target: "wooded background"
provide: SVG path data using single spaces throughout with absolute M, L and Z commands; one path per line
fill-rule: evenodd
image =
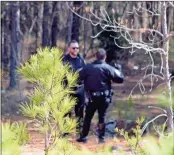
M 90 59 L 90 58 L 97 47 L 102 47 L 106 49 L 108 56 L 107 61 L 118 60 L 125 68 L 133 64 L 136 59 L 136 63 L 141 66 L 142 61 L 145 57 L 137 54 L 133 56 L 126 50 L 120 48 L 114 44 L 114 40 L 109 35 L 116 35 L 112 32 L 103 32 L 96 38 L 91 37 L 98 33 L 100 31 L 100 27 L 94 27 L 90 22 L 83 20 L 73 13 L 69 8 L 70 7 L 79 14 L 85 17 L 90 17 L 89 8 L 91 8 L 96 15 L 100 15 L 100 8 L 104 6 L 109 15 L 113 16 L 117 19 L 124 23 L 125 22 L 129 27 L 138 28 L 154 28 L 162 32 L 162 25 L 160 17 L 152 16 L 147 16 L 147 12 L 142 11 L 140 16 L 135 13 L 133 14 L 128 14 L 128 12 L 139 6 L 141 6 L 155 13 L 161 10 L 160 6 L 158 1 L 139 2 L 137 1 L 133 2 L 117 1 L 109 2 L 105 1 L 101 2 L 94 2 L 90 1 L 86 2 L 78 1 L 71 2 L 59 1 L 48 1 L 40 2 L 34 1 L 26 2 L 28 1 L 12 2 L 5 1 L 1 3 L 1 68 L 9 73 L 10 79 L 9 88 L 15 87 L 17 80 L 16 70 L 20 63 L 24 63 L 33 54 L 35 54 L 38 47 L 43 47 L 48 46 L 52 47 L 56 46 L 62 49 L 66 52 L 67 44 L 70 40 L 75 39 L 79 41 L 80 47 L 80 51 L 86 60 Z M 174 31 L 174 9 L 171 7 L 167 7 L 167 18 L 168 32 Z M 174 42 L 171 38 L 169 52 L 171 63 L 174 58 Z M 119 39 L 120 44 L 124 44 L 124 40 Z M 141 39 L 136 33 L 135 36 L 137 35 L 137 39 Z M 144 37 L 149 37 L 145 33 Z M 130 73 L 128 70 L 126 73 Z

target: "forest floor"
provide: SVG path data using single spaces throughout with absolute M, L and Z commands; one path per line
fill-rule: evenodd
M 134 91 L 132 99 L 134 109 L 132 113 L 126 114 L 129 110 L 128 103 L 128 97 L 131 91 L 136 84 L 140 77 L 141 76 L 135 76 L 131 77 L 126 77 L 123 84 L 113 84 L 114 94 L 113 98 L 113 102 L 108 109 L 107 120 L 120 120 L 124 119 L 125 120 L 129 119 L 136 120 L 138 117 L 143 116 L 150 118 L 155 116 L 161 112 L 156 109 L 149 109 L 148 106 L 150 105 L 154 106 L 158 106 L 158 98 L 162 89 L 157 89 L 157 85 L 160 83 L 155 83 L 152 91 L 149 91 L 151 86 L 149 81 L 145 81 L 144 85 L 147 91 L 146 95 L 142 95 L 138 87 Z M 19 113 L 18 104 L 27 100 L 26 96 L 32 91 L 32 84 L 28 84 L 25 80 L 21 80 L 18 89 L 11 91 L 1 91 L 2 112 L 2 116 L 1 118 L 2 122 L 6 122 L 8 120 L 13 121 L 11 122 L 18 121 L 16 122 L 22 121 L 26 122 L 30 120 L 29 119 L 20 115 Z M 123 148 L 128 149 L 125 140 L 122 138 L 113 139 L 115 138 L 106 138 L 106 143 L 102 144 L 97 144 L 97 138 L 94 134 L 90 134 L 88 138 L 88 142 L 84 144 L 80 144 L 75 141 L 76 136 L 70 136 L 67 138 L 77 146 L 82 149 L 86 148 L 90 150 L 95 151 L 104 148 L 108 146 L 114 146 L 118 148 Z M 22 155 L 40 155 L 44 154 L 44 139 L 43 135 L 39 133 L 38 129 L 33 126 L 30 122 L 28 125 L 28 129 L 31 139 L 26 145 L 22 147 Z M 91 130 L 95 131 L 95 127 L 97 123 L 97 116 L 96 113 L 92 121 Z M 3 80 L 3 88 L 5 88 L 7 84 L 7 80 Z

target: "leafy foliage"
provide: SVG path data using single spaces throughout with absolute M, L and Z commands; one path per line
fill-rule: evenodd
M 136 121 L 138 125 L 137 124 L 136 128 L 133 129 L 133 134 L 134 132 L 135 136 L 129 136 L 127 131 L 125 131 L 122 129 L 115 128 L 117 129 L 115 130 L 121 134 L 119 135 L 122 135 L 126 141 L 128 146 L 131 148 L 132 153 L 140 155 L 145 155 L 144 149 L 142 147 L 140 143 L 142 139 L 141 132 L 141 124 L 143 123 L 144 119 L 145 118 L 140 118 L 142 119 L 139 119 Z
M 161 107 L 162 105 L 163 108 L 167 108 L 168 107 L 168 103 L 170 103 L 170 101 L 169 97 L 168 97 L 164 95 L 160 95 L 158 99 L 158 101 Z M 171 97 L 173 105 L 172 103 L 172 105 L 173 111 L 174 109 L 174 92 L 172 92 L 172 96 Z
M 67 155 L 71 155 L 74 151 L 75 153 L 77 149 L 76 146 L 71 143 L 66 139 L 64 138 L 59 138 L 61 139 L 56 139 L 56 140 L 53 146 L 52 145 L 52 149 L 49 151 L 49 155 L 64 155 L 62 154 Z
M 18 69 L 18 72 L 23 75 L 31 82 L 35 84 L 35 87 L 29 97 L 30 101 L 29 103 L 25 103 L 21 104 L 21 111 L 24 115 L 29 117 L 38 124 L 40 131 L 45 134 L 45 141 L 46 145 L 45 151 L 48 155 L 50 151 L 52 152 L 51 148 L 58 149 L 52 146 L 58 145 L 64 147 L 61 149 L 65 149 L 64 144 L 67 144 L 66 147 L 70 145 L 62 139 L 64 133 L 71 133 L 75 132 L 76 120 L 67 116 L 67 115 L 72 109 L 76 103 L 75 99 L 71 97 L 71 93 L 73 93 L 72 88 L 76 86 L 76 82 L 78 77 L 78 74 L 71 71 L 69 65 L 62 62 L 63 52 L 56 48 L 49 48 L 47 47 L 43 49 L 38 49 L 38 53 L 30 58 L 28 62 L 27 62 Z M 68 81 L 65 87 L 65 78 Z M 50 139 L 53 139 L 53 143 L 51 143 Z
M 158 140 L 157 137 L 148 136 L 143 138 L 141 132 L 142 134 L 141 124 L 143 123 L 144 119 L 145 118 L 142 118 L 137 120 L 138 125 L 133 130 L 135 136 L 128 136 L 128 132 L 125 131 L 121 129 L 122 130 L 120 130 L 116 128 L 116 131 L 120 133 L 124 138 L 126 140 L 127 144 L 131 149 L 131 154 L 138 155 L 173 155 L 174 151 L 173 138 L 174 140 L 174 134 L 173 132 L 166 134 L 168 135 L 161 134 Z M 120 150 L 123 154 L 127 153 L 123 150 Z
M 16 123 L 10 124 L 10 122 L 8 122 L 3 124 L 2 125 L 2 139 L 1 143 L 2 149 L 2 154 L 5 155 L 19 155 L 20 153 L 20 147 L 21 145 L 26 143 L 29 139 L 29 136 L 27 132 L 26 125 L 27 124 L 21 123 Z
M 173 155 L 174 151 L 174 133 L 170 133 L 166 136 L 164 135 L 160 137 L 158 142 L 154 139 L 156 138 L 150 137 L 149 136 L 148 141 L 149 142 L 145 143 L 144 150 L 146 150 L 146 154 L 151 155 Z

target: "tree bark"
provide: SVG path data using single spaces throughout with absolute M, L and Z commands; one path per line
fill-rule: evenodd
M 59 18 L 57 14 L 55 13 L 58 11 L 57 8 L 57 2 L 53 2 L 53 12 L 52 10 L 53 14 L 53 19 L 51 31 L 51 47 L 57 46 L 56 45 L 58 33 L 58 24 Z
M 168 29 L 168 33 L 173 30 L 174 30 L 174 21 L 172 20 L 174 17 L 174 9 L 172 8 L 168 8 L 167 12 L 168 10 L 168 13 L 167 18 L 168 16 L 167 21 Z
M 67 40 L 68 44 L 71 40 L 72 32 L 73 15 L 73 14 L 71 10 L 69 10 L 68 21 L 67 20 L 68 29 Z M 70 1 L 69 3 L 71 3 Z
M 1 32 L 2 39 L 1 40 L 1 57 L 2 69 L 8 70 L 9 65 L 10 49 L 10 39 L 11 41 L 10 34 L 10 29 L 9 31 L 10 23 L 10 13 L 9 2 L 2 2 L 2 7 L 4 6 L 8 6 L 7 7 L 2 9 L 5 9 L 3 10 L 1 16 L 2 14 L 1 21 L 2 25 Z
M 75 40 L 79 41 L 79 36 L 80 22 L 80 18 L 76 15 L 73 13 L 73 17 L 72 30 L 71 40 Z M 81 1 L 74 1 L 73 6 L 74 7 L 76 12 L 79 14 L 81 14 L 81 10 L 83 2 Z
M 43 2 L 39 2 L 40 5 L 37 5 L 35 8 L 35 14 L 34 12 L 35 16 L 36 18 L 37 16 L 36 26 L 35 31 L 35 35 L 36 39 L 35 46 L 36 48 L 41 45 L 42 35 L 42 24 L 40 24 L 44 21 L 42 20 L 43 18 Z
M 11 16 L 11 21 L 12 19 L 11 27 L 12 25 L 11 34 L 11 45 L 10 62 L 10 80 L 9 89 L 11 89 L 15 87 L 16 85 L 17 87 L 17 85 L 19 81 L 18 82 L 18 77 L 16 71 L 19 65 L 19 60 L 20 44 L 20 15 L 19 2 L 11 2 L 11 11 L 12 9 Z
M 143 19 L 142 24 L 143 24 L 143 28 L 145 28 L 149 27 L 149 21 L 148 14 L 146 10 L 148 10 L 146 5 L 148 5 L 146 3 L 148 2 L 141 2 L 144 4 L 142 4 L 144 9 L 147 9 L 143 11 L 142 14 Z
M 167 26 L 167 13 L 166 15 L 167 10 L 165 9 L 167 9 L 166 2 L 163 2 L 162 7 L 162 31 L 164 36 L 163 39 L 164 40 L 163 44 L 163 48 L 166 53 L 166 55 L 163 55 L 164 72 L 164 76 L 167 87 L 166 94 L 167 96 L 165 97 L 169 98 L 169 103 L 167 111 L 168 120 L 167 124 L 168 123 L 169 130 L 174 131 L 173 116 L 172 99 L 171 82 L 169 70 L 169 62 L 168 64 L 169 56 L 169 42 L 168 38 L 166 42 L 166 38 L 168 37 Z
M 50 18 L 52 14 L 52 2 L 44 1 L 44 5 L 43 16 L 43 21 L 42 26 L 43 30 L 42 39 L 42 45 L 43 47 L 48 46 L 52 45 L 51 44 L 51 23 L 52 25 L 51 20 L 51 18 Z
M 133 15 L 134 21 L 134 28 L 137 29 L 141 28 L 141 26 L 139 16 L 134 13 L 134 17 Z M 134 32 L 134 37 L 135 41 L 141 40 L 141 33 L 139 32 Z M 138 8 L 140 4 L 141 6 L 141 2 L 136 3 L 134 2 L 133 10 L 134 9 L 136 9 L 134 7 L 138 6 Z
M 88 24 L 84 19 L 83 21 L 83 29 L 84 27 L 83 36 L 84 45 L 83 50 L 83 55 L 85 55 L 87 48 L 87 28 L 88 30 L 87 24 Z M 84 16 L 86 17 L 85 14 Z
M 7 69 L 8 68 L 9 60 L 9 53 L 8 55 L 9 51 L 8 44 L 9 43 L 8 34 L 9 30 L 8 32 L 8 21 L 7 17 L 8 19 L 8 14 L 6 14 L 4 18 L 5 19 L 1 19 L 2 21 L 1 20 L 2 26 L 1 32 L 2 36 L 1 42 L 2 44 L 2 48 L 1 46 L 2 50 L 1 56 L 2 60 L 0 61 L 2 61 L 2 65 L 3 69 Z

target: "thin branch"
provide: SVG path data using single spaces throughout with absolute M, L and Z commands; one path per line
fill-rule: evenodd
M 159 31 L 156 29 L 152 28 L 130 28 L 126 26 L 127 25 L 123 23 L 123 21 L 116 20 L 115 18 L 111 19 L 105 8 L 101 8 L 100 11 L 101 15 L 99 16 L 98 16 L 90 10 L 90 14 L 89 19 L 78 14 L 70 7 L 69 7 L 73 13 L 74 13 L 79 17 L 89 22 L 94 26 L 100 25 L 101 29 L 97 34 L 92 36 L 92 38 L 96 38 L 104 31 L 110 31 L 114 32 L 119 35 L 115 36 L 111 36 L 114 40 L 115 45 L 123 49 L 131 49 L 130 53 L 132 54 L 136 52 L 136 50 L 134 49 L 141 50 L 144 52 L 149 56 L 151 63 L 144 68 L 145 72 L 144 76 L 140 79 L 132 90 L 129 96 L 131 96 L 134 90 L 138 85 L 142 94 L 144 94 L 146 91 L 144 83 L 143 84 L 144 80 L 150 78 L 151 86 L 150 90 L 148 91 L 151 91 L 154 84 L 154 80 L 158 81 L 158 79 L 164 80 L 164 72 L 163 61 L 162 57 L 163 57 L 168 54 L 166 53 L 168 52 L 163 49 L 164 48 L 154 47 L 155 44 L 159 45 L 158 44 L 165 41 L 164 35 Z M 133 9 L 133 12 L 128 12 L 130 13 L 137 14 L 145 11 L 148 13 L 152 16 L 159 16 L 160 14 L 153 10 L 153 11 L 149 10 L 149 8 L 144 8 L 141 6 Z M 155 74 L 154 71 L 156 66 L 155 65 L 154 58 L 153 54 L 157 54 L 155 53 L 160 54 L 161 61 L 160 74 L 160 75 Z M 142 37 L 143 33 L 149 34 L 148 35 L 149 40 L 147 42 L 142 40 L 140 41 L 135 41 L 135 40 L 132 34 L 132 33 L 136 32 L 140 34 Z M 124 38 L 127 43 L 127 45 L 119 45 L 117 41 L 117 40 L 121 38 Z M 163 39 L 156 41 L 156 36 L 159 36 Z M 169 37 L 173 36 L 173 32 L 167 36 Z M 148 69 L 150 69 L 150 74 L 147 74 Z M 94 19 L 91 18 L 94 17 Z
M 167 114 L 167 111 L 164 109 L 159 107 L 153 106 L 148 106 L 148 108 L 152 108 L 161 110 L 162 111 L 166 114 Z
M 105 31 L 103 30 L 102 30 L 95 35 L 96 36 L 91 36 L 92 38 L 96 38 L 97 37 L 103 32 Z
M 167 117 L 167 114 L 162 114 L 158 115 L 154 118 L 150 120 L 150 121 L 146 123 L 142 129 L 142 131 L 141 135 L 143 135 L 144 132 L 148 125 L 157 119 L 163 116 Z
M 29 30 L 29 33 L 31 33 L 36 22 L 37 18 L 38 17 L 35 17 L 32 22 L 31 26 Z
M 174 32 L 172 31 L 173 32 L 169 32 L 171 33 L 167 35 L 169 36 L 167 36 L 166 41 L 169 39 L 173 37 L 174 39 Z
M 174 7 L 174 3 L 173 2 L 169 2 L 170 6 Z
M 92 21 L 87 18 L 80 15 L 76 12 L 69 6 L 68 2 L 66 2 L 66 3 L 68 7 L 74 14 L 83 19 L 90 22 Z

